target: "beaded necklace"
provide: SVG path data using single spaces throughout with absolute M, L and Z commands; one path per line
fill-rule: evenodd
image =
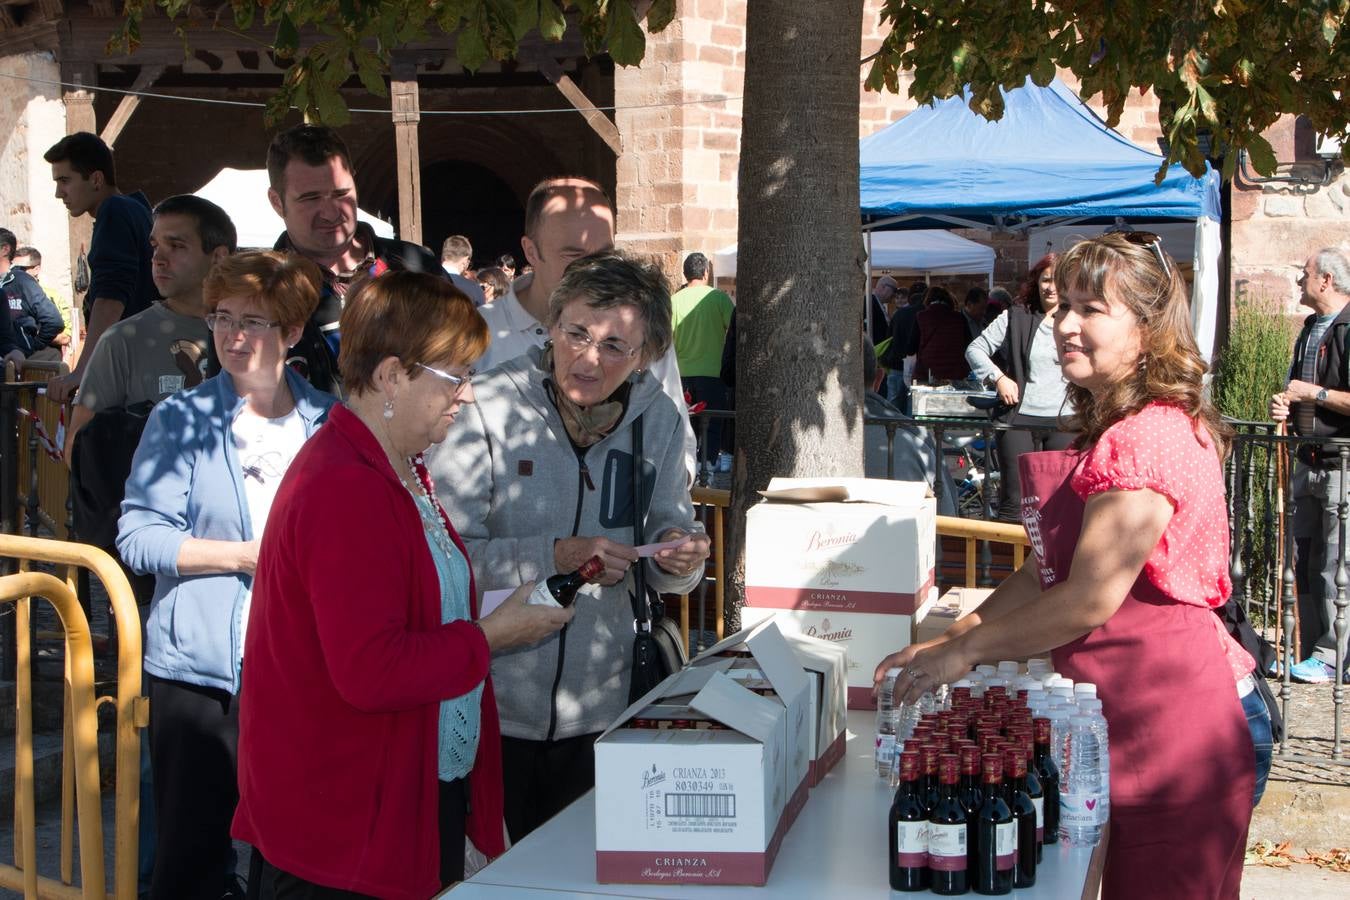
M 407 459 L 416 478 L 416 487 L 400 477 L 400 483 L 414 496 L 415 503 L 425 531 L 442 551 L 452 557 L 460 552 L 450 537 L 450 526 L 448 516 L 435 494 L 433 483 L 425 464 L 421 453 Z

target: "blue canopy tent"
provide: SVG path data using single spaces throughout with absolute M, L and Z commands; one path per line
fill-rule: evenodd
M 1000 121 L 989 121 L 969 109 L 964 97 L 954 97 L 916 110 L 860 142 L 860 192 L 863 229 L 962 228 L 1021 231 L 1050 226 L 1195 221 L 1193 318 L 1202 351 L 1209 355 L 1217 319 L 1220 200 L 1218 174 L 1209 168 L 1201 179 L 1193 177 L 1178 164 L 1169 168 L 1160 186 L 1153 182 L 1163 157 L 1141 149 L 1105 125 L 1073 92 L 1057 79 L 1044 89 L 1028 80 L 1023 87 L 1003 92 L 1005 111 Z

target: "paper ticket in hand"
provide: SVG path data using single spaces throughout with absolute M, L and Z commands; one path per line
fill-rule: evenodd
M 512 594 L 514 589 L 501 589 L 497 590 L 488 590 L 484 592 L 480 606 L 479 615 L 480 619 L 487 616 L 497 608 Z
M 640 558 L 644 558 L 653 557 L 658 551 L 669 549 L 673 549 L 681 546 L 689 540 L 692 535 L 685 535 L 678 538 L 665 542 L 642 545 L 635 548 Z

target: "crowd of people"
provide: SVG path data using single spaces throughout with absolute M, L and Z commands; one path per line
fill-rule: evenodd
M 591 786 L 593 741 L 629 698 L 635 587 L 685 592 L 701 577 L 710 546 L 689 499 L 694 441 L 674 359 L 670 289 L 658 269 L 613 249 L 613 207 L 600 185 L 582 177 L 546 179 L 529 195 L 522 246 L 528 266 L 506 254 L 475 270 L 467 238 L 447 238 L 440 259 L 418 245 L 381 238 L 357 220 L 356 171 L 339 135 L 306 124 L 278 133 L 267 149 L 270 200 L 285 225 L 272 250 L 240 250 L 228 213 L 198 196 L 173 196 L 157 204 L 117 187 L 112 152 L 92 133 L 67 136 L 46 154 L 70 215 L 95 217 L 84 311 L 85 339 L 70 375 L 51 379 L 49 394 L 75 400 L 66 444 L 81 535 L 115 554 L 130 574 L 145 615 L 145 670 L 151 713 L 143 786 L 143 889 L 150 898 L 427 896 L 463 877 L 467 846 L 494 857 Z M 0 261 L 13 315 L 0 323 L 1 348 L 19 362 L 59 335 L 60 315 L 16 260 L 35 255 L 0 231 Z M 569 610 L 525 604 L 534 583 L 598 557 L 605 569 Z M 233 838 L 251 844 L 247 885 L 239 881 Z M 509 589 L 508 599 L 484 611 L 483 590 Z M 666 545 L 648 559 L 634 549 L 645 541 Z
M 689 407 L 734 408 L 735 305 L 702 252 L 688 255 L 676 293 L 657 267 L 614 248 L 614 206 L 598 182 L 574 175 L 540 181 L 525 201 L 521 268 L 509 253 L 475 269 L 469 238 L 451 235 L 436 254 L 358 223 L 355 165 L 336 131 L 304 124 L 278 133 L 266 149 L 270 201 L 285 225 L 271 250 L 240 250 L 228 213 L 198 196 L 150 200 L 118 187 L 112 152 L 95 134 L 70 134 L 47 152 L 57 193 L 73 216 L 94 216 L 81 352 L 47 392 L 74 405 L 67 433 L 78 533 L 121 560 L 143 605 L 150 718 L 142 839 L 146 891 L 151 898 L 427 896 L 464 877 L 467 849 L 495 857 L 593 786 L 595 740 L 629 702 L 634 618 L 647 593 L 687 593 L 701 578 L 711 548 L 690 500 L 699 457 Z M 869 298 L 871 333 L 860 331 L 869 422 L 867 474 L 930 482 L 950 513 L 956 493 L 938 447 L 907 414 L 913 380 L 978 380 L 997 394 L 1005 488 L 1001 516 L 1026 523 L 1037 552 L 981 609 L 934 642 L 905 649 L 882 664 L 905 667 L 898 691 L 907 700 L 982 661 L 1053 651 L 1059 671 L 1097 683 L 1112 727 L 1113 827 L 1106 878 L 1110 896 L 1153 872 L 1160 896 L 1237 879 L 1249 813 L 1269 764 L 1269 720 L 1251 679 L 1254 662 L 1210 613 L 1231 594 L 1220 463 L 1230 437 L 1203 390 L 1204 363 L 1191 336 L 1184 279 L 1157 242 L 1116 233 L 1038 261 L 1017 293 L 970 289 L 959 304 L 946 287 L 879 278 Z M 1350 265 L 1341 250 L 1310 257 L 1300 284 L 1312 312 L 1271 415 L 1310 437 L 1350 434 L 1350 386 L 1342 379 L 1350 321 Z M 1299 582 L 1308 670 L 1345 658 L 1333 635 L 1337 466 L 1316 451 L 1299 454 Z M 66 325 L 37 280 L 41 255 L 0 228 L 0 280 L 12 315 L 0 318 L 0 356 L 60 359 Z M 534 583 L 600 558 L 602 570 L 568 609 L 527 604 Z M 238 882 L 232 837 L 252 846 L 247 886 Z M 735 447 L 730 427 L 705 434 L 703 456 Z M 1144 746 L 1162 722 L 1177 741 L 1162 755 Z M 1161 822 L 1150 784 L 1178 784 Z M 485 591 L 509 595 L 487 609 Z

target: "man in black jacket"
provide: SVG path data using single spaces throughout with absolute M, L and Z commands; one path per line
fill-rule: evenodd
M 290 361 L 319 389 L 335 393 L 340 390 L 336 361 L 340 344 L 339 319 L 348 287 L 360 276 L 377 276 L 389 270 L 405 270 L 445 275 L 435 255 L 414 243 L 377 237 L 369 225 L 357 221 L 357 193 L 354 168 L 345 141 L 331 128 L 301 124 L 275 135 L 267 151 L 270 203 L 287 226 L 273 249 L 295 252 L 316 262 L 324 273 L 325 289 L 319 305 L 311 319 Z
M 15 234 L 7 228 L 0 228 L 0 293 L 8 309 L 19 348 L 30 358 L 51 348 L 53 340 L 64 331 L 65 326 L 59 310 L 33 278 L 13 265 L 18 245 Z M 59 359 L 59 351 L 52 351 L 47 358 Z
M 1338 449 L 1314 440 L 1350 437 L 1350 351 L 1346 350 L 1350 333 L 1350 254 L 1336 248 L 1326 248 L 1308 257 L 1298 283 L 1302 291 L 1301 304 L 1312 309 L 1295 343 L 1289 381 L 1283 392 L 1273 395 L 1270 412 L 1274 421 L 1289 421 L 1292 432 L 1311 440 L 1298 448 L 1293 480 L 1296 511 L 1292 528 L 1296 545 L 1295 571 L 1300 619 L 1300 662 L 1290 668 L 1294 680 L 1310 683 L 1328 682 L 1334 677 L 1338 654 L 1335 630 L 1338 590 L 1336 582 L 1344 550 L 1339 544 L 1340 522 L 1338 512 L 1342 487 Z M 1339 647 L 1344 660 L 1345 644 Z

